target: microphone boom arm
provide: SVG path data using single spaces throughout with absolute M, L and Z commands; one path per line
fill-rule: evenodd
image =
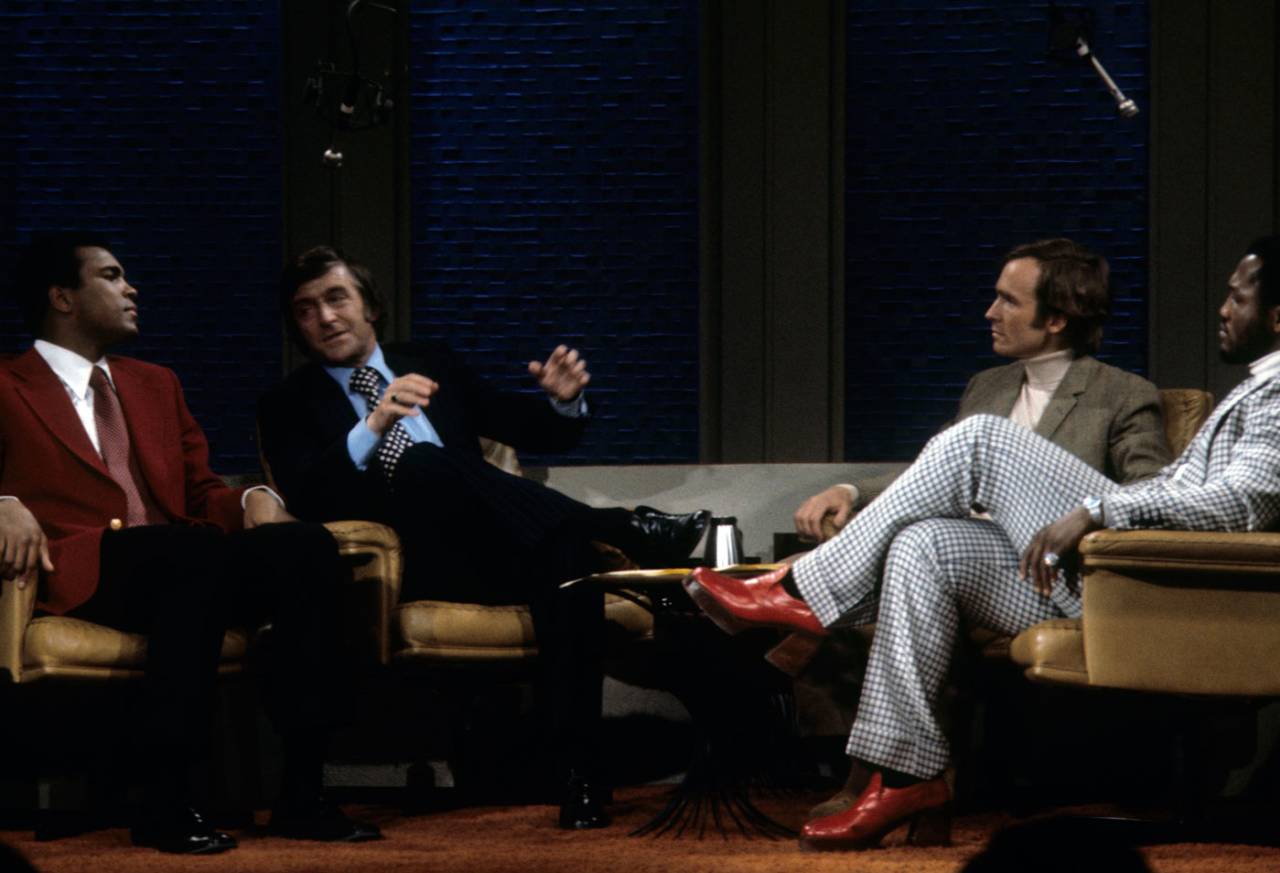
M 1078 37 L 1076 41 L 1076 52 L 1078 56 L 1089 61 L 1098 75 L 1101 79 L 1116 102 L 1119 113 L 1126 118 L 1132 118 L 1139 113 L 1138 107 L 1134 101 L 1126 96 L 1108 73 L 1096 56 L 1092 52 L 1084 37 Z

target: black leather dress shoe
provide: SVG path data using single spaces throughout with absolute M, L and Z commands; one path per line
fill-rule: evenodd
M 348 818 L 336 805 L 322 800 L 300 806 L 282 806 L 274 809 L 267 829 L 273 835 L 294 839 L 333 842 L 362 842 L 382 839 L 382 833 L 376 825 Z
M 131 829 L 131 838 L 133 845 L 154 848 L 162 852 L 178 854 L 211 854 L 223 852 L 237 847 L 237 841 L 228 834 L 216 830 L 194 809 L 187 807 L 177 807 L 173 809 L 151 813 Z
M 611 791 L 580 776 L 571 775 L 566 786 L 559 813 L 559 828 L 572 830 L 605 828 L 613 821 L 603 806 L 611 799 Z
M 645 506 L 637 506 L 633 512 L 631 524 L 642 544 L 640 554 L 629 556 L 643 566 L 654 567 L 684 566 L 689 554 L 704 533 L 711 518 L 711 510 L 704 509 L 685 514 L 670 514 Z

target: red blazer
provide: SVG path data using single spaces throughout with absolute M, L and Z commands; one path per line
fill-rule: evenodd
M 50 556 L 56 570 L 42 580 L 38 607 L 60 615 L 88 600 L 98 585 L 101 538 L 127 514 L 124 491 L 115 483 L 89 439 L 62 383 L 34 348 L 0 366 L 0 495 L 16 495 L 37 518 L 50 542 Z M 179 381 L 173 371 L 132 359 L 112 356 L 108 360 L 141 471 L 159 506 L 177 523 L 212 524 L 226 531 L 240 529 L 244 518 L 239 499 L 244 489 L 229 488 L 208 468 L 208 441 L 186 407 Z

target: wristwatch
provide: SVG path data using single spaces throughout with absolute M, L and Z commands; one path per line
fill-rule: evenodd
M 1100 497 L 1090 496 L 1083 499 L 1082 504 L 1088 513 L 1093 522 L 1101 526 L 1105 526 L 1102 500 Z

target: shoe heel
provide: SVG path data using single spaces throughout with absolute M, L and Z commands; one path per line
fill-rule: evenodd
M 717 600 L 705 591 L 694 576 L 690 575 L 685 578 L 683 586 L 690 597 L 716 626 L 729 635 L 736 635 L 751 628 L 753 626 L 742 622 L 733 615 L 722 608 Z
M 943 806 L 921 811 L 912 818 L 907 837 L 908 844 L 916 846 L 950 846 L 952 817 L 950 803 Z
M 765 654 L 765 660 L 784 673 L 792 677 L 798 677 L 812 660 L 822 643 L 822 638 L 799 632 L 794 632 L 789 634 Z

